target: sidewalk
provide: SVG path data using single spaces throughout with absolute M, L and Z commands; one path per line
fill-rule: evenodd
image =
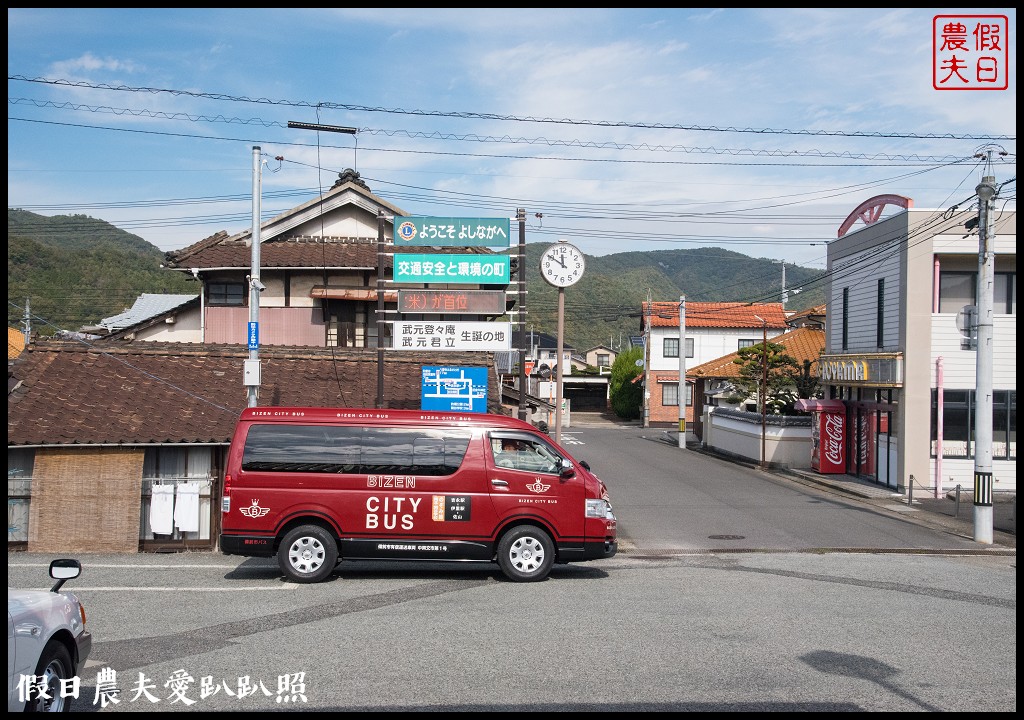
M 850 475 L 821 475 L 811 470 L 781 469 L 770 468 L 769 472 L 782 474 L 803 483 L 817 485 L 848 496 L 861 499 L 882 510 L 898 513 L 909 519 L 973 539 L 975 535 L 974 520 L 973 489 L 961 489 L 958 501 L 956 491 L 947 491 L 943 496 L 936 498 L 933 491 L 915 488 L 912 503 L 908 496 L 893 489 Z M 993 526 L 992 535 L 993 545 L 1016 548 L 1016 501 L 1015 492 L 996 492 L 993 499 L 992 514 Z
M 961 488 L 958 499 L 955 490 L 947 491 L 943 497 L 935 498 L 932 491 L 915 487 L 911 503 L 907 495 L 885 486 L 851 475 L 820 474 L 812 470 L 770 467 L 766 471 L 802 484 L 816 486 L 869 504 L 881 511 L 895 513 L 909 520 L 974 540 L 974 521 L 973 488 Z M 1016 548 L 1016 492 L 996 492 L 993 499 L 992 514 L 993 521 L 992 544 L 1004 548 Z M 755 468 L 759 465 L 749 460 L 727 456 L 701 447 L 696 443 L 687 443 L 689 449 Z M 666 442 L 678 443 L 678 432 L 666 431 Z

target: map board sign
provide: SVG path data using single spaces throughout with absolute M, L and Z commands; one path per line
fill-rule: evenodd
M 422 366 L 421 410 L 487 413 L 487 367 L 447 366 Z

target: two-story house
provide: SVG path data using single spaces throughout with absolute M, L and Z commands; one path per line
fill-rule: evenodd
M 826 399 L 844 409 L 846 471 L 905 492 L 911 482 L 915 493 L 941 493 L 958 485 L 972 492 L 976 446 L 974 425 L 977 402 L 977 351 L 961 328 L 966 328 L 964 309 L 977 306 L 979 263 L 978 214 L 976 209 L 917 209 L 907 197 L 883 194 L 865 201 L 849 215 L 828 247 L 827 343 L 818 368 Z M 1016 210 L 995 212 L 991 250 L 994 255 L 991 403 L 992 417 L 991 454 L 995 491 L 1016 489 Z M 878 219 L 886 205 L 897 206 L 897 212 L 886 219 Z
M 696 302 L 686 301 L 682 319 L 685 325 L 685 338 L 680 338 L 680 302 L 642 303 L 642 326 L 646 339 L 646 356 L 644 376 L 644 427 L 679 427 L 679 386 L 680 352 L 684 353 L 684 367 L 700 365 L 744 347 L 760 344 L 765 336 L 771 339 L 788 329 L 785 312 L 781 303 Z M 685 393 L 685 416 L 689 435 L 693 419 L 693 385 L 688 381 Z

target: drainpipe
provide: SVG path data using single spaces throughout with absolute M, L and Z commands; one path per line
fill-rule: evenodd
M 936 360 L 937 409 L 936 432 L 936 458 L 935 499 L 941 498 L 942 493 L 942 477 L 943 440 L 944 382 L 943 356 L 938 356 Z
M 932 313 L 939 313 L 940 270 L 940 261 L 938 257 L 935 257 L 933 263 L 933 292 Z

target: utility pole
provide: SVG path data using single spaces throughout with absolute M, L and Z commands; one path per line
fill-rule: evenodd
M 679 417 L 678 438 L 678 447 L 686 450 L 686 336 L 685 299 L 685 295 L 680 295 L 679 306 L 679 325 L 680 329 L 679 342 L 679 371 L 678 396 Z
M 782 290 L 781 299 L 782 309 L 785 310 L 788 297 L 788 292 L 786 286 L 785 262 L 783 259 L 782 264 Z
M 251 256 L 251 266 L 249 282 L 249 300 L 250 306 L 248 334 L 249 357 L 243 373 L 247 391 L 247 407 L 257 407 L 261 377 L 258 345 L 259 343 L 259 314 L 260 294 L 264 288 L 260 280 L 261 250 L 261 182 L 262 166 L 260 146 L 252 146 L 253 156 Z
M 642 413 L 642 427 L 647 428 L 650 422 L 649 418 L 650 392 L 650 376 L 649 367 L 651 354 L 650 349 L 650 344 L 652 340 L 651 323 L 653 311 L 651 303 L 651 292 L 649 288 L 647 295 L 647 300 L 643 317 L 644 339 L 644 350 L 643 369 L 644 375 Z
M 985 174 L 976 189 L 979 199 L 979 266 L 977 291 L 978 303 L 978 320 L 976 364 L 974 495 L 974 541 L 985 544 L 993 544 L 993 478 L 992 451 L 993 429 L 992 417 L 993 401 L 993 320 L 994 292 L 994 224 L 992 220 L 992 201 L 996 194 L 995 176 Z M 990 171 L 993 151 L 987 150 L 986 170 Z
M 31 332 L 31 321 L 30 298 L 26 298 L 25 304 L 24 335 L 24 342 L 26 347 L 30 344 Z
M 526 236 L 525 209 L 520 207 L 517 211 L 517 219 L 519 223 L 518 274 L 518 331 L 520 340 L 519 345 L 519 396 L 518 415 L 519 419 L 525 421 L 527 417 L 527 409 L 526 396 L 528 391 L 525 366 L 528 348 L 525 328 L 526 318 L 526 287 L 527 283 L 526 272 Z
M 377 267 L 377 313 L 376 317 L 377 333 L 377 390 L 375 407 L 380 409 L 385 407 L 384 394 L 384 335 L 386 326 L 384 321 L 385 305 L 385 282 L 384 278 L 385 256 L 384 250 L 385 224 L 385 217 L 382 209 L 378 209 Z
M 766 400 L 768 380 L 768 359 L 767 336 L 767 322 L 761 317 L 754 315 L 754 317 L 762 323 L 763 330 L 762 353 L 762 379 L 759 397 L 761 408 L 761 457 L 760 468 L 763 470 L 767 469 L 766 448 Z

